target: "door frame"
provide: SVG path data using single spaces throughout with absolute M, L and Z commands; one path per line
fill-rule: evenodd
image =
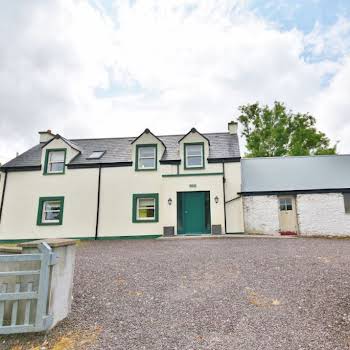
M 210 201 L 211 197 L 210 195 L 210 191 L 178 191 L 177 194 L 177 203 L 176 201 L 177 209 L 176 207 L 177 213 L 177 235 L 194 235 L 211 234 L 211 205 Z M 184 199 L 185 195 L 192 193 L 204 193 L 204 223 L 203 227 L 205 228 L 203 233 L 194 233 L 186 232 L 184 225 L 185 220 L 184 219 Z
M 294 195 L 279 195 L 277 196 L 278 204 L 278 212 L 279 228 L 279 232 L 282 233 L 290 234 L 293 233 L 298 235 L 299 233 L 299 225 L 297 211 L 297 203 L 296 196 Z M 294 213 L 294 215 L 295 231 L 287 231 L 283 230 L 282 232 L 281 216 L 280 201 L 282 199 L 287 199 L 286 198 L 291 199 L 292 203 L 292 210 Z

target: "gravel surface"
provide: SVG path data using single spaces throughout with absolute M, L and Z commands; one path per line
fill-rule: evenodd
M 350 349 L 350 240 L 310 239 L 238 239 L 100 241 L 81 243 L 78 248 L 75 279 L 73 309 L 71 315 L 47 335 L 40 335 L 0 338 L 0 349 L 7 349 L 28 349 L 39 345 L 43 349 L 121 349 L 125 350 L 140 349 L 154 350 L 163 349 L 197 350 L 201 349 L 270 350 L 277 349 L 292 350 L 296 349 L 335 350 Z

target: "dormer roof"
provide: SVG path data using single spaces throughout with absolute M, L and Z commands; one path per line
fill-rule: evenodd
M 210 140 L 205 136 L 196 130 L 196 128 L 192 128 L 189 132 L 182 137 L 181 138 L 178 142 L 180 143 L 183 139 L 185 139 L 188 135 L 192 133 L 196 133 L 203 137 L 206 141 L 207 139 L 207 141 L 210 146 Z
M 155 138 L 166 148 L 166 147 L 162 140 L 158 137 L 153 134 L 150 130 L 151 129 L 146 128 L 142 133 L 131 142 L 131 144 L 133 144 L 138 140 L 145 134 L 149 134 L 153 136 Z

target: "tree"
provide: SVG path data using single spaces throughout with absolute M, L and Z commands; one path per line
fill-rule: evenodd
M 316 121 L 314 117 L 308 114 L 294 113 L 287 110 L 284 104 L 280 102 L 275 102 L 273 107 L 266 106 L 260 106 L 259 103 L 243 105 L 239 107 L 241 114 L 238 118 L 243 127 L 242 135 L 246 140 L 246 147 L 248 151 L 247 157 L 294 156 L 336 154 L 336 145 L 330 146 L 330 139 L 322 132 L 316 130 Z

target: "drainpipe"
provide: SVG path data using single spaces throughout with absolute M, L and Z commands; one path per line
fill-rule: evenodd
M 98 234 L 99 218 L 100 198 L 100 194 L 101 178 L 101 164 L 99 164 L 98 177 L 98 183 L 97 200 L 97 206 L 96 219 L 95 236 L 95 240 L 99 239 L 98 238 Z
M 225 171 L 225 165 L 224 161 L 222 161 L 222 165 L 223 179 L 223 194 L 224 212 L 224 231 L 226 235 L 227 231 L 226 233 L 227 228 L 227 224 L 226 207 L 226 189 L 225 182 L 226 184 Z
M 1 219 L 3 210 L 5 194 L 6 187 L 7 181 L 7 176 L 8 174 L 6 170 L 5 171 L 5 175 L 3 188 L 1 200 L 0 211 L 0 221 L 1 223 Z

